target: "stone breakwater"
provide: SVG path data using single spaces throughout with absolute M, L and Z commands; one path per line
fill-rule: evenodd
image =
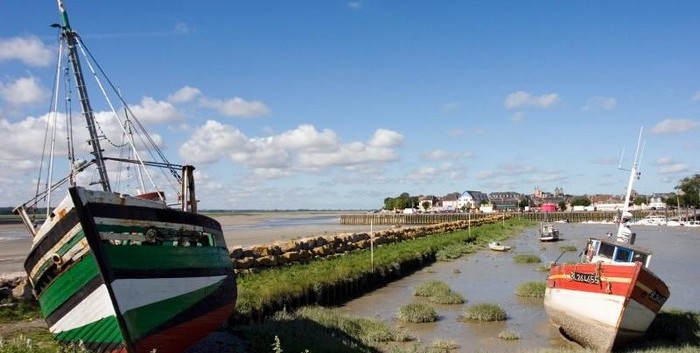
M 297 263 L 304 263 L 314 259 L 343 254 L 348 252 L 370 248 L 372 241 L 375 246 L 409 240 L 436 234 L 446 233 L 495 222 L 510 218 L 510 215 L 501 214 L 469 220 L 462 220 L 422 226 L 400 227 L 381 230 L 371 234 L 366 232 L 354 233 L 345 233 L 329 236 L 310 237 L 282 242 L 276 242 L 266 245 L 255 245 L 248 247 L 241 247 L 233 248 L 230 254 L 234 269 L 238 272 L 247 272 L 260 269 Z

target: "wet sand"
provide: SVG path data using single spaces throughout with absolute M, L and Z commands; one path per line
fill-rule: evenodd
M 326 211 L 271 211 L 269 212 L 247 212 L 217 215 L 213 215 L 222 225 L 227 245 L 230 249 L 239 246 L 245 247 L 260 244 L 269 244 L 275 241 L 284 241 L 313 236 L 331 235 L 349 232 L 369 232 L 371 227 L 362 225 L 339 225 L 339 216 L 348 212 Z M 29 235 L 24 238 L 18 239 L 0 240 L 0 277 L 11 276 L 24 273 L 23 262 L 31 246 L 31 241 Z M 27 232 L 22 224 L 0 224 L 0 238 L 3 232 Z M 374 231 L 382 228 L 374 226 Z

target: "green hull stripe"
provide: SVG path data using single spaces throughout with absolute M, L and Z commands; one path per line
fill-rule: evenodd
M 70 268 L 64 272 L 48 286 L 45 289 L 40 295 L 39 300 L 43 315 L 46 317 L 53 313 L 57 308 L 79 290 L 85 286 L 88 282 L 98 275 L 98 270 L 93 253 L 84 257 Z
M 223 268 L 231 266 L 231 262 L 226 250 L 218 247 L 181 247 L 160 245 L 105 245 L 104 248 L 107 259 L 107 263 L 114 269 L 129 270 L 161 270 L 178 269 L 201 268 Z
M 204 299 L 219 288 L 224 281 L 221 281 L 210 286 L 179 296 L 137 308 L 129 311 L 124 315 L 125 321 L 131 335 L 132 339 L 140 339 L 154 331 L 158 326 L 174 317 Z
M 70 241 L 62 246 L 58 249 L 57 253 L 61 256 L 65 255 L 72 247 L 84 238 L 84 233 L 82 228 Z M 36 277 L 40 277 L 46 270 L 46 269 L 55 264 L 51 261 L 53 260 L 49 259 L 44 262 L 38 272 L 36 272 Z
M 120 343 L 124 341 L 120 331 L 116 317 L 110 316 L 94 322 L 71 330 L 58 333 L 55 336 L 57 340 L 67 342 L 74 342 L 79 341 L 103 343 Z

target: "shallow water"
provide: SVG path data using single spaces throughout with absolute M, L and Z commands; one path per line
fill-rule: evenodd
M 418 272 L 341 306 L 337 310 L 349 314 L 377 318 L 404 328 L 426 345 L 437 339 L 453 341 L 459 345 L 462 352 L 483 351 L 514 352 L 537 348 L 554 348 L 570 346 L 549 323 L 544 310 L 542 299 L 522 298 L 515 295 L 515 290 L 520 284 L 530 281 L 545 281 L 547 273 L 536 270 L 542 264 L 514 264 L 513 257 L 518 254 L 537 254 L 544 263 L 555 260 L 561 254 L 560 247 L 566 245 L 576 246 L 578 251 L 565 253 L 559 261 L 572 261 L 577 258 L 587 236 L 599 236 L 612 229 L 610 225 L 568 224 L 557 224 L 562 233 L 560 242 L 540 243 L 536 228 L 530 228 L 504 242 L 513 246 L 513 250 L 506 253 L 484 250 L 451 262 L 438 262 Z M 696 252 L 700 247 L 700 229 L 683 229 L 676 227 L 640 227 L 634 229 L 637 233 L 637 245 L 654 250 L 654 256 L 650 268 L 670 286 L 671 296 L 663 309 L 676 308 L 691 311 L 700 311 L 700 304 L 696 270 L 700 262 Z M 448 283 L 451 288 L 464 296 L 467 301 L 464 305 L 433 305 L 439 313 L 439 319 L 436 323 L 401 324 L 395 318 L 400 306 L 421 300 L 413 296 L 413 291 L 416 286 L 428 280 L 439 280 Z M 467 306 L 486 302 L 498 304 L 508 313 L 508 321 L 495 323 L 463 322 L 456 321 Z M 503 341 L 497 335 L 504 330 L 516 331 L 520 336 L 519 340 Z

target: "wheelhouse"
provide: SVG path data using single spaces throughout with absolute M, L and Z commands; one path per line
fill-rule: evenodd
M 585 252 L 583 254 L 583 262 L 595 263 L 599 262 L 610 263 L 627 263 L 632 264 L 638 262 L 642 263 L 645 267 L 649 266 L 652 255 L 651 251 L 643 248 L 613 240 L 594 238 L 590 238 L 587 243 Z

